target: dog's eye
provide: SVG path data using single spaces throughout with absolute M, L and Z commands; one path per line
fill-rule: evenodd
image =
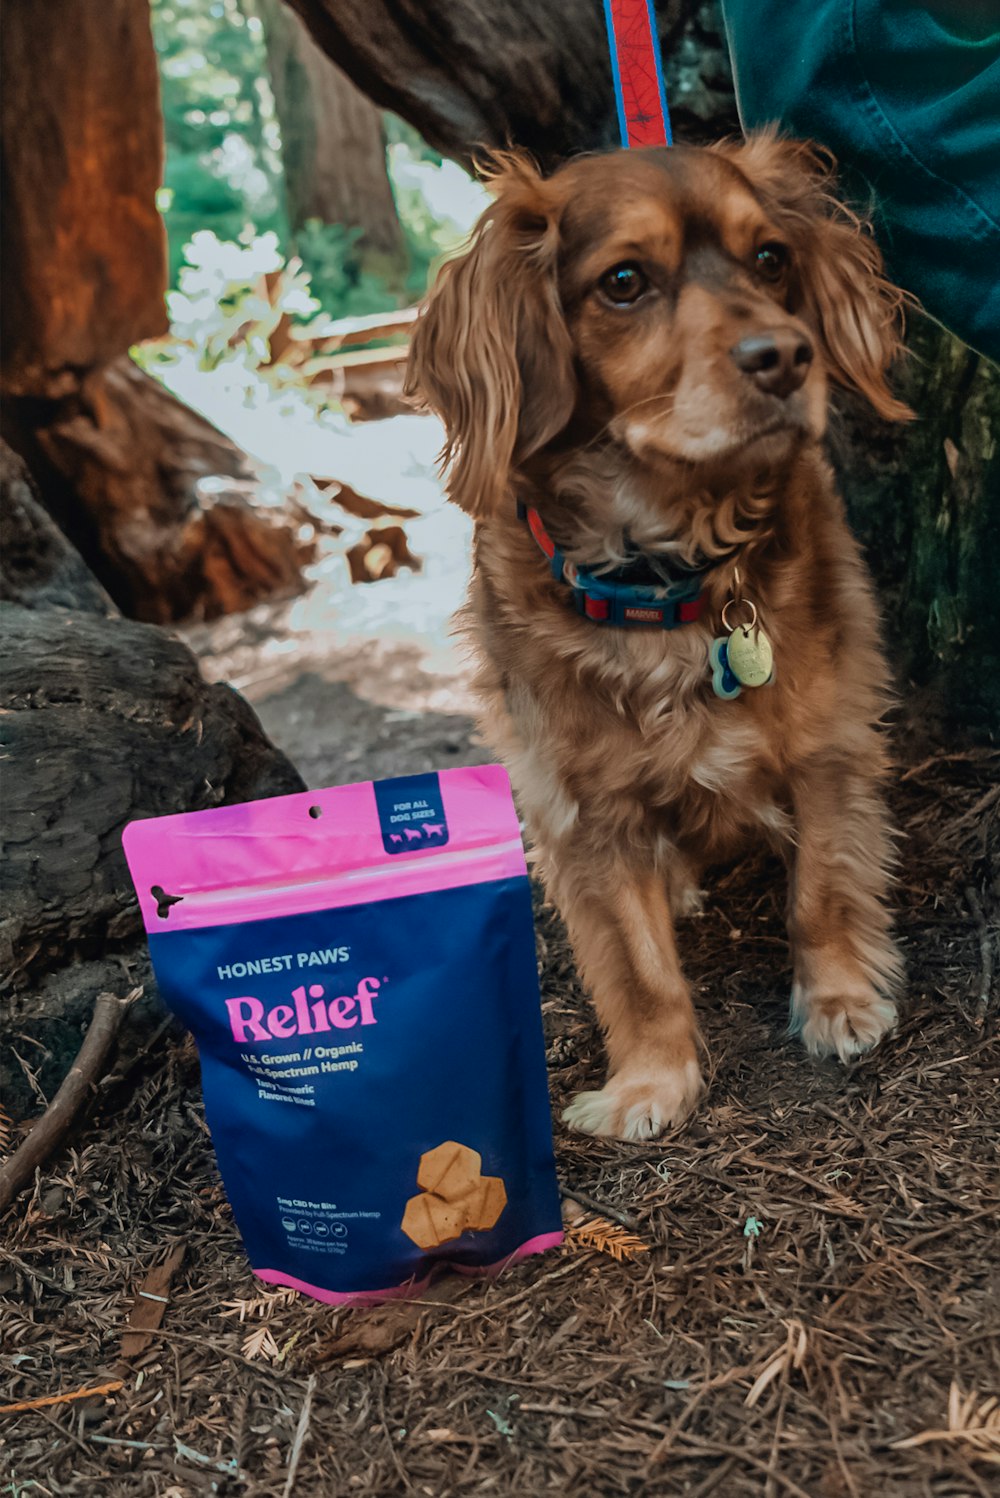
M 629 262 L 614 267 L 603 275 L 599 283 L 600 289 L 606 298 L 616 305 L 628 305 L 635 302 L 648 288 L 648 279 L 639 267 Z
M 769 242 L 759 247 L 755 255 L 755 265 L 758 272 L 764 279 L 774 282 L 779 281 L 787 268 L 789 261 L 789 254 L 787 249 L 784 245 L 777 242 Z

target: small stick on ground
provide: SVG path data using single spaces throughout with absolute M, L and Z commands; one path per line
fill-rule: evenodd
M 298 1466 L 309 1430 L 313 1399 L 317 1383 L 317 1378 L 314 1373 L 309 1378 L 299 1419 L 295 1433 L 289 1457 L 286 1479 L 282 1498 L 290 1498 L 294 1491 L 295 1480 Z
M 17 1413 L 47 1408 L 115 1393 L 124 1387 L 122 1380 L 114 1380 L 101 1385 L 84 1388 L 60 1394 L 42 1397 L 0 1406 L 0 1414 Z
M 33 1177 L 36 1169 L 48 1159 L 64 1137 L 99 1078 L 105 1060 L 116 1037 L 126 1010 L 142 990 L 134 988 L 124 1000 L 108 992 L 98 995 L 90 1025 L 78 1055 L 48 1108 L 33 1126 L 21 1145 L 0 1170 L 0 1216 L 4 1213 L 20 1191 Z
M 636 1218 L 607 1202 L 599 1200 L 581 1191 L 561 1183 L 560 1188 L 561 1196 L 600 1216 L 613 1220 L 632 1232 L 639 1231 L 639 1224 Z
M 966 885 L 964 892 L 967 903 L 976 922 L 979 938 L 981 962 L 981 991 L 977 997 L 976 1014 L 981 1021 L 985 1016 L 990 1003 L 993 980 L 993 955 L 989 929 L 983 904 L 977 891 L 972 885 Z

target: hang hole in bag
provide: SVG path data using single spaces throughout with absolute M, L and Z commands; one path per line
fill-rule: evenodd
M 157 902 L 157 914 L 160 919 L 168 919 L 171 906 L 182 902 L 184 897 L 169 894 L 165 892 L 162 886 L 155 885 L 150 888 L 150 893 Z

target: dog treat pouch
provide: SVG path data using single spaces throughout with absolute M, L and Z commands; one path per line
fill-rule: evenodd
M 259 1278 L 330 1301 L 418 1292 L 439 1262 L 480 1273 L 560 1242 L 561 1226 L 553 1159 L 530 894 L 518 824 L 505 772 L 494 765 L 357 784 L 129 824 L 123 836 L 160 990 L 198 1041 L 207 1116 L 222 1176 L 252 1265 Z

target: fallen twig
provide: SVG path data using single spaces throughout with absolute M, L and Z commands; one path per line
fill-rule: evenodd
M 788 1375 L 790 1370 L 801 1368 L 808 1346 L 807 1334 L 801 1322 L 793 1318 L 786 1321 L 786 1342 L 768 1360 L 756 1378 L 744 1401 L 746 1408 L 753 1408 L 759 1401 L 763 1393 L 776 1378 Z
M 16 1413 L 51 1407 L 81 1400 L 115 1393 L 123 1388 L 123 1380 L 115 1380 L 104 1384 L 55 1395 L 42 1397 L 0 1406 L 0 1414 Z
M 900 784 L 918 777 L 927 769 L 940 764 L 953 763 L 978 759 L 981 751 L 971 750 L 948 753 L 936 753 L 926 758 L 916 765 L 907 770 L 900 778 Z
M 142 991 L 137 987 L 124 1000 L 110 993 L 98 994 L 91 1022 L 78 1055 L 49 1106 L 32 1127 L 25 1140 L 0 1170 L 0 1216 L 4 1213 L 20 1191 L 33 1177 L 35 1172 L 49 1157 L 63 1138 L 98 1079 L 104 1062 L 120 1027 L 125 1012 Z
M 631 1232 L 638 1232 L 639 1224 L 636 1218 L 610 1203 L 599 1200 L 580 1190 L 560 1183 L 560 1193 L 562 1197 L 572 1201 L 596 1215 L 612 1219 Z
M 915 1448 L 930 1443 L 966 1443 L 992 1463 L 1000 1463 L 1000 1401 L 994 1396 L 983 1399 L 975 1392 L 964 1395 L 957 1383 L 952 1381 L 949 1394 L 947 1427 L 927 1429 L 913 1436 L 891 1442 L 891 1449 Z
M 1000 786 L 994 785 L 958 818 L 946 821 L 937 836 L 932 839 L 929 846 L 935 848 L 942 846 L 955 848 L 960 845 L 961 839 L 956 837 L 956 833 L 978 828 L 983 825 L 986 815 L 1000 804 Z
M 964 892 L 967 903 L 976 922 L 979 939 L 981 964 L 980 992 L 977 997 L 977 1019 L 985 1018 L 990 1002 L 993 983 L 993 955 L 989 929 L 983 904 L 976 889 L 971 884 L 966 886 Z
M 312 1374 L 309 1378 L 299 1419 L 293 1440 L 288 1463 L 286 1480 L 283 1492 L 283 1498 L 290 1498 L 294 1491 L 295 1479 L 300 1458 L 308 1435 L 313 1399 L 317 1383 L 316 1375 Z

